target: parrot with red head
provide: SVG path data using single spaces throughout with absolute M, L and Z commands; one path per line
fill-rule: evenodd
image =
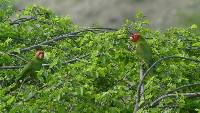
M 21 86 L 23 80 L 24 81 L 27 77 L 36 78 L 37 74 L 37 70 L 38 72 L 42 67 L 43 60 L 44 58 L 44 51 L 40 50 L 37 50 L 35 54 L 35 56 L 29 63 L 24 66 L 24 68 L 20 74 L 20 76 L 17 80 L 15 86 L 10 89 L 7 93 L 11 92 L 15 90 L 19 87 Z
M 28 76 L 35 77 L 37 75 L 36 71 L 39 71 L 42 67 L 42 62 L 44 58 L 44 51 L 40 50 L 37 50 L 35 54 L 35 57 L 36 58 L 32 59 L 32 61 L 25 65 L 25 66 L 20 75 L 20 79 L 19 77 L 18 82 L 19 80 L 23 80 L 24 78 Z
M 140 60 L 144 60 L 142 61 L 147 64 L 148 68 L 149 67 L 153 64 L 152 53 L 152 51 L 150 47 L 144 38 L 142 37 L 141 36 L 139 33 L 135 32 L 136 33 L 132 33 L 131 37 L 130 35 L 130 40 L 136 44 L 136 51 L 137 55 L 142 59 Z

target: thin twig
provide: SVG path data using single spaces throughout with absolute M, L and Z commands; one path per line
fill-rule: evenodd
M 88 54 L 81 56 L 77 58 L 72 59 L 68 61 L 62 63 L 62 64 L 66 64 L 65 65 L 70 63 L 74 63 L 73 62 L 81 60 L 81 59 L 86 57 L 89 56 L 89 52 Z
M 200 50 L 200 47 L 188 47 L 186 48 L 183 49 L 190 50 Z
M 95 30 L 93 29 L 102 30 L 108 30 L 117 31 L 118 29 L 117 28 L 113 28 L 103 27 L 89 27 L 87 29 Z
M 10 53 L 8 53 L 8 54 L 17 58 L 25 62 L 26 62 L 28 61 L 23 58 L 17 55 Z
M 140 96 L 141 87 L 143 83 L 145 78 L 152 69 L 158 64 L 162 61 L 164 61 L 170 59 L 182 59 L 192 61 L 199 63 L 200 63 L 200 60 L 196 60 L 196 59 L 189 58 L 178 56 L 166 56 L 168 57 L 161 58 L 152 65 L 151 66 L 144 74 L 144 75 L 139 84 L 137 90 L 135 98 L 135 102 L 134 111 L 133 113 L 136 113 L 137 112 L 139 108 Z
M 167 106 L 158 107 L 164 109 L 177 108 L 179 106 L 177 105 L 165 105 Z

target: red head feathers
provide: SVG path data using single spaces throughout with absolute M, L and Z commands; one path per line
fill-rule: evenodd
M 139 41 L 140 37 L 140 34 L 138 33 L 132 33 L 131 37 L 130 38 L 131 41 L 135 42 Z
M 40 50 L 37 50 L 35 55 L 37 59 L 43 59 L 44 57 L 44 51 Z

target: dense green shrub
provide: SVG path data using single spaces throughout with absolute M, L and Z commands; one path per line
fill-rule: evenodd
M 140 32 L 142 36 L 146 38 L 153 51 L 153 56 L 155 61 L 167 56 L 178 56 L 190 58 L 198 60 L 200 53 L 199 49 L 200 45 L 200 37 L 196 32 L 195 25 L 188 28 L 171 28 L 163 32 L 151 30 L 148 26 L 148 21 L 144 19 L 140 13 L 136 14 L 137 20 L 133 22 L 127 20 L 123 26 L 117 29 L 101 28 L 83 28 L 73 24 L 69 17 L 59 17 L 50 11 L 40 7 L 32 6 L 18 13 L 15 20 L 11 22 L 7 20 L 1 21 L 0 26 L 0 67 L 1 65 L 0 76 L 1 87 L 0 94 L 0 112 L 57 112 L 61 113 L 68 112 L 83 112 L 87 113 L 100 112 L 112 113 L 121 112 L 133 112 L 135 102 L 134 99 L 139 81 L 139 64 L 140 60 L 135 52 L 135 45 L 129 41 L 130 32 L 134 30 Z M 156 72 L 149 74 L 145 80 L 145 96 L 147 104 L 151 102 L 160 96 L 177 87 L 187 84 L 197 83 L 200 78 L 200 63 L 189 60 L 177 59 L 171 59 L 162 62 L 156 66 Z M 8 66 L 19 66 L 23 65 L 34 56 L 34 46 L 43 45 L 45 52 L 45 64 L 49 65 L 38 72 L 38 77 L 41 83 L 32 84 L 26 83 L 16 90 L 9 94 L 5 94 L 5 91 L 20 73 L 21 69 L 14 69 L 6 70 L 1 68 Z M 198 92 L 200 89 L 199 87 L 191 87 L 175 92 L 178 98 L 167 98 L 155 107 L 140 110 L 140 112 L 156 112 L 167 111 L 171 112 L 185 110 L 199 110 L 199 101 L 196 101 L 196 106 L 190 108 L 183 106 L 191 106 L 188 102 L 193 104 L 191 100 L 180 94 L 190 92 Z M 40 76 L 44 76 L 48 79 L 45 80 Z M 171 105 L 177 106 L 171 108 Z M 4 18 L 4 14 L 0 17 Z M 25 59 L 25 61 L 20 59 Z

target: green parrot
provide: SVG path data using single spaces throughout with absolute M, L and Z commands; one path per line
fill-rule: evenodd
M 35 54 L 35 56 L 32 60 L 32 61 L 25 65 L 24 68 L 20 74 L 20 76 L 17 80 L 15 86 L 13 86 L 9 91 L 8 90 L 6 94 L 15 90 L 20 87 L 24 80 L 28 77 L 35 79 L 37 74 L 37 70 L 38 71 L 42 68 L 42 64 L 44 57 L 44 51 L 40 50 L 37 50 Z
M 154 63 L 152 57 L 152 51 L 150 47 L 146 41 L 143 37 L 141 37 L 139 33 L 133 33 L 130 38 L 130 40 L 134 42 L 136 45 L 136 52 L 138 55 L 143 61 L 144 62 L 146 63 L 149 68 L 153 63 Z

